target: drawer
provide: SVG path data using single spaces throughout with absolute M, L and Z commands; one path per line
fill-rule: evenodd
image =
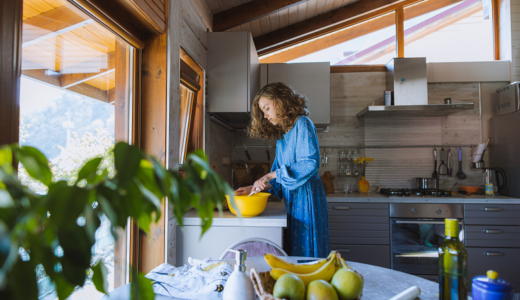
M 352 245 L 338 244 L 330 243 L 330 249 L 340 252 L 342 256 L 347 262 L 350 261 L 368 264 L 382 267 L 386 268 L 390 268 L 390 246 L 360 245 Z
M 329 216 L 380 216 L 389 217 L 389 211 L 388 204 L 372 203 L 328 203 L 328 208 Z
M 330 244 L 350 244 L 373 245 L 389 245 L 390 239 L 389 240 L 390 235 L 389 231 L 362 231 L 340 230 L 329 230 L 330 238 Z
M 464 216 L 466 224 L 483 225 L 520 225 L 520 205 L 484 204 L 466 204 L 465 209 Z
M 389 217 L 377 216 L 333 216 L 329 215 L 329 226 L 333 223 L 348 223 L 369 224 L 389 224 Z
M 465 245 L 472 247 L 516 247 L 520 248 L 520 226 L 513 226 L 491 225 L 483 226 L 467 225 L 465 228 Z
M 330 223 L 329 226 L 329 230 L 336 230 L 369 231 L 389 231 L 390 226 L 388 222 L 387 223 L 373 224 L 369 224 L 347 223 Z
M 510 248 L 479 248 L 467 247 L 468 257 L 468 281 L 470 282 L 471 278 L 478 275 L 485 275 L 487 270 L 494 270 L 498 272 L 500 278 L 511 282 L 513 286 L 517 287 L 520 286 L 520 276 L 518 276 L 520 267 L 520 249 Z

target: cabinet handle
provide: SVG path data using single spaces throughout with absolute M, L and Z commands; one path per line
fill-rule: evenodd
M 333 209 L 336 210 L 350 210 L 350 207 L 348 206 L 333 206 Z
M 352 251 L 348 248 L 346 249 L 336 249 L 336 251 L 341 252 L 349 253 Z
M 486 207 L 484 210 L 484 211 L 489 212 L 498 212 L 502 211 L 502 208 L 496 208 L 492 207 L 488 208 Z
M 490 229 L 486 229 L 485 232 L 487 234 L 501 234 L 505 232 L 502 230 L 495 230 L 491 229 L 490 231 Z
M 505 256 L 505 253 L 501 252 L 486 252 L 486 255 L 489 256 Z

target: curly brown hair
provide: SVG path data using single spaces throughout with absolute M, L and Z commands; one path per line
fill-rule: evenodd
M 247 127 L 248 135 L 253 138 L 259 138 L 273 140 L 281 138 L 285 132 L 292 128 L 299 116 L 307 116 L 309 115 L 307 98 L 303 95 L 298 95 L 288 86 L 280 81 L 275 83 L 271 83 L 265 86 L 258 92 L 253 101 L 251 116 L 252 116 L 251 124 Z M 259 100 L 262 96 L 273 101 L 277 112 L 277 117 L 281 120 L 280 124 L 276 125 L 271 124 L 265 117 L 259 106 Z

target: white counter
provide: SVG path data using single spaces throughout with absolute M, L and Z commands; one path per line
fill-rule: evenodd
M 371 192 L 366 194 L 356 192 L 347 194 L 341 192 L 337 192 L 334 194 L 327 194 L 327 202 L 363 202 L 386 203 L 451 203 L 474 204 L 494 203 L 495 204 L 520 204 L 520 199 L 502 196 L 497 196 L 471 195 L 467 195 L 458 193 L 457 195 L 449 197 L 415 197 L 417 196 L 404 197 L 394 196 L 390 197 L 376 193 Z
M 263 213 L 256 217 L 242 218 L 238 218 L 229 211 L 223 211 L 221 216 L 218 211 L 214 211 L 213 216 L 212 226 L 228 226 L 269 227 L 287 227 L 287 216 L 286 209 L 283 202 L 268 202 Z M 194 209 L 186 213 L 184 217 L 184 226 L 200 226 L 201 222 L 197 212 Z
M 229 247 L 236 242 L 246 239 L 257 238 L 261 238 L 269 240 L 282 247 L 283 247 L 283 228 L 287 226 L 287 216 L 285 207 L 283 202 L 268 202 L 265 211 L 258 216 L 247 218 L 239 218 L 235 216 L 229 211 L 224 211 L 221 216 L 217 210 L 213 214 L 212 227 L 200 238 L 201 230 L 200 226 L 201 222 L 196 211 L 192 210 L 186 213 L 184 219 L 184 228 L 177 227 L 176 233 L 177 249 L 177 266 L 188 263 L 188 257 L 203 259 L 209 257 L 216 259 Z

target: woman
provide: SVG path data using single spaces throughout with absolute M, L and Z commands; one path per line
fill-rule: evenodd
M 271 172 L 256 181 L 253 186 L 243 187 L 236 190 L 238 196 L 267 190 L 272 194 L 284 199 L 288 217 L 288 236 L 286 236 L 286 249 L 289 254 L 294 256 L 327 257 L 329 250 L 329 233 L 327 203 L 323 186 L 318 174 L 320 156 L 317 133 L 313 124 L 308 117 L 307 100 L 304 96 L 296 95 L 292 89 L 282 82 L 265 85 L 258 93 L 254 99 L 252 113 L 252 121 L 248 129 L 248 134 L 252 137 L 272 140 L 277 139 L 276 156 L 272 166 Z

